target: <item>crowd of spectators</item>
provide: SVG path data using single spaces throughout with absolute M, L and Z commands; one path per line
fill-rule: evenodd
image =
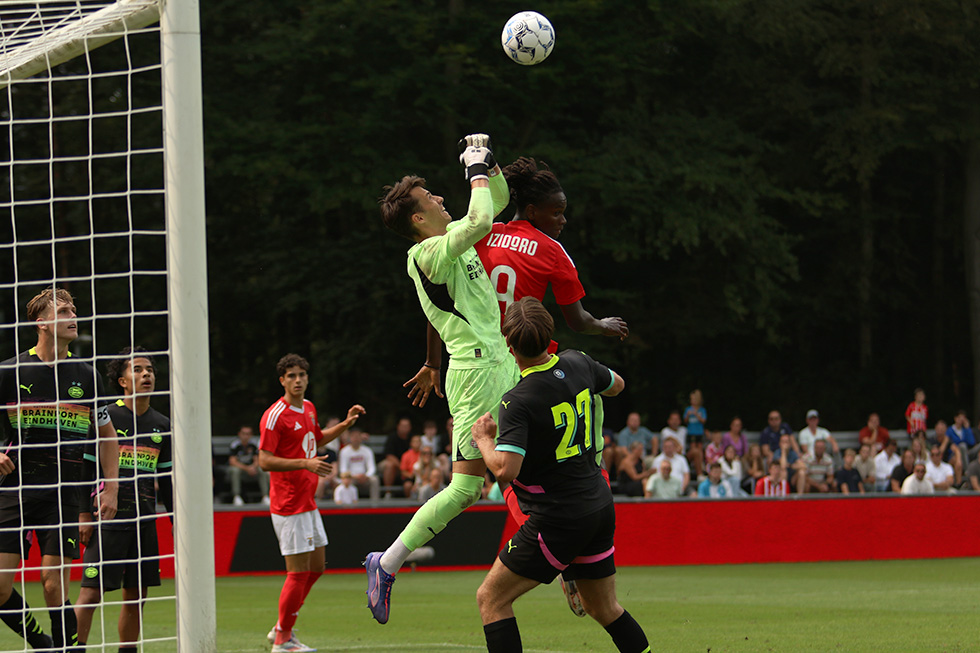
M 629 412 L 624 427 L 617 432 L 605 424 L 605 445 L 601 459 L 616 494 L 645 498 L 780 496 L 791 494 L 862 494 L 878 492 L 909 494 L 949 493 L 960 489 L 980 492 L 980 444 L 965 411 L 957 411 L 950 425 L 939 418 L 928 431 L 929 415 L 923 390 L 917 389 L 905 413 L 906 427 L 900 439 L 883 426 L 877 413 L 870 414 L 853 443 L 853 431 L 844 449 L 830 430 L 820 425 L 819 411 L 808 410 L 803 428 L 796 432 L 777 409 L 770 412 L 757 439 L 744 433 L 742 420 L 737 416 L 728 421 L 727 429 L 712 429 L 700 390 L 692 391 L 687 408 L 669 411 L 659 431 L 644 426 L 639 412 Z M 428 419 L 419 434 L 408 417 L 401 417 L 379 454 L 367 444 L 369 435 L 355 425 L 317 453 L 335 463 L 333 473 L 319 480 L 316 499 L 349 506 L 365 496 L 374 501 L 398 496 L 423 503 L 447 484 L 451 473 L 451 417 L 440 434 L 437 422 Z M 253 485 L 262 501 L 268 502 L 268 474 L 257 467 L 257 439 L 251 426 L 243 426 L 230 448 L 226 467 L 234 504 L 243 505 L 243 484 Z M 489 475 L 483 496 L 491 500 L 500 498 L 500 492 Z M 329 419 L 325 429 L 336 423 L 336 418 Z
M 859 494 L 882 492 L 909 494 L 949 493 L 961 490 L 980 491 L 980 446 L 965 411 L 957 411 L 951 427 L 942 419 L 935 420 L 931 433 L 924 390 L 916 389 L 905 413 L 907 442 L 901 449 L 899 439 L 882 426 L 879 414 L 871 413 L 852 447 L 843 449 L 835 436 L 820 424 L 820 413 L 813 408 L 805 414 L 805 426 L 796 432 L 777 409 L 770 412 L 757 441 L 749 442 L 739 416 L 730 420 L 727 430 L 711 430 L 701 391 L 691 392 L 691 404 L 683 410 L 670 410 L 659 433 L 642 424 L 639 412 L 630 413 L 621 431 L 606 431 L 603 461 L 618 494 L 645 498 L 768 496 L 795 494 Z

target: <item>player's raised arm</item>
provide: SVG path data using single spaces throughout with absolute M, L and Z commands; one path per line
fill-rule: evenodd
M 470 182 L 471 192 L 470 201 L 467 213 L 452 230 L 447 233 L 449 257 L 456 259 L 491 231 L 493 216 L 493 205 L 489 188 L 489 167 L 486 159 L 493 157 L 491 151 L 484 147 L 468 146 L 460 156 L 460 160 L 466 171 L 466 179 Z
M 489 135 L 482 133 L 474 133 L 466 136 L 458 142 L 461 155 L 468 146 L 486 147 L 490 152 L 486 160 L 488 168 L 489 185 L 493 207 L 492 215 L 495 219 L 510 203 L 510 191 L 505 177 L 501 174 L 502 170 L 495 160 L 492 151 L 491 139 Z
M 355 424 L 357 420 L 361 415 L 366 414 L 366 410 L 360 404 L 354 404 L 348 411 L 347 418 L 331 428 L 321 430 L 321 438 L 317 440 L 316 446 L 318 448 L 337 438 L 349 428 Z

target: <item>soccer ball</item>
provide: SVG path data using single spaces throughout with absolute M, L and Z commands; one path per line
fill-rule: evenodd
M 543 61 L 550 55 L 555 43 L 555 31 L 548 19 L 539 13 L 531 11 L 525 11 L 514 15 L 505 24 L 501 37 L 501 42 L 505 53 L 517 63 L 523 65 L 534 65 Z

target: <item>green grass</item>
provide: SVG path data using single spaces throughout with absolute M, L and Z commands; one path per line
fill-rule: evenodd
M 619 600 L 645 629 L 654 651 L 748 652 L 753 651 L 977 651 L 980 646 L 980 559 L 678 567 L 622 568 L 617 575 Z M 486 650 L 474 596 L 484 572 L 417 573 L 402 571 L 394 588 L 391 621 L 383 627 L 375 623 L 366 609 L 363 574 L 325 575 L 312 590 L 296 624 L 301 640 L 324 651 L 475 651 Z M 269 651 L 265 635 L 276 620 L 277 600 L 283 577 L 267 576 L 218 579 L 218 649 L 228 653 Z M 526 652 L 615 651 L 606 633 L 593 620 L 576 618 L 569 610 L 556 584 L 535 589 L 515 604 Z M 157 603 L 147 609 L 147 635 L 162 636 L 173 633 L 172 603 Z M 148 645 L 145 652 L 174 651 L 173 643 Z M 114 630 L 115 610 L 108 608 L 107 626 Z M 0 634 L 0 647 L 6 648 L 11 635 Z M 172 592 L 172 583 L 153 594 Z M 32 603 L 41 600 L 33 587 Z M 99 620 L 97 613 L 93 634 L 97 635 Z

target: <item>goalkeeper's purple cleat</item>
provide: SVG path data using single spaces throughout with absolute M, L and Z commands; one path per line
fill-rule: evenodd
M 381 567 L 380 561 L 382 556 L 382 552 L 373 552 L 368 554 L 363 564 L 366 569 L 368 580 L 367 594 L 368 598 L 368 606 L 375 620 L 382 624 L 388 623 L 390 609 L 390 595 L 395 576 L 384 571 Z

